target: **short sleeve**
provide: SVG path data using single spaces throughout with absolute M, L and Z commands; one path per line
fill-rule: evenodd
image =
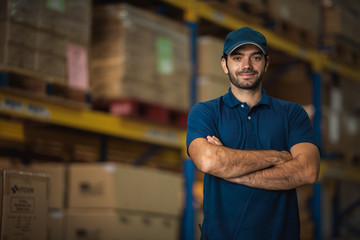
M 187 123 L 187 130 L 186 143 L 188 148 L 190 144 L 194 139 L 199 138 L 205 138 L 209 135 L 218 136 L 216 124 L 217 114 L 215 110 L 216 108 L 208 102 L 201 102 L 203 103 L 198 103 L 193 107 L 189 113 Z
M 304 109 L 298 104 L 293 104 L 289 112 L 290 125 L 289 148 L 289 149 L 293 146 L 299 143 L 303 142 L 307 142 L 315 144 L 320 150 L 320 148 L 319 144 L 317 141 L 315 137 L 313 128 L 311 124 L 311 122 L 308 115 Z

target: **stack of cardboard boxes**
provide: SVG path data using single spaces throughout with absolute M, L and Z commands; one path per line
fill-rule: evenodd
M 90 40 L 91 12 L 91 1 L 85 0 L 75 0 L 52 1 L 30 0 L 18 1 L 10 0 L 0 1 L 0 65 L 2 70 L 13 72 L 48 81 L 54 82 L 82 90 L 88 90 L 88 49 Z
M 182 183 L 181 178 L 178 174 L 173 174 L 155 169 L 143 168 L 137 168 L 132 166 L 120 164 L 71 164 L 69 171 L 69 208 L 67 214 L 67 240 L 73 240 L 78 239 L 80 235 L 85 235 L 89 237 L 104 236 L 98 239 L 152 239 L 157 240 L 164 239 L 178 239 L 179 235 L 181 207 L 181 188 Z
M 37 171 L 46 172 L 50 177 L 50 186 L 48 226 L 49 240 L 63 240 L 94 239 L 98 240 L 137 239 L 152 239 L 156 240 L 167 239 L 179 239 L 182 208 L 182 175 L 151 168 L 135 167 L 127 164 L 105 163 L 72 163 L 68 165 L 62 164 L 39 164 L 31 165 Z
M 147 11 L 125 4 L 111 4 L 96 7 L 93 18 L 93 35 L 91 69 L 91 82 L 94 101 L 104 100 L 134 99 L 174 109 L 187 111 L 189 107 L 190 57 L 190 42 L 189 31 L 185 25 Z

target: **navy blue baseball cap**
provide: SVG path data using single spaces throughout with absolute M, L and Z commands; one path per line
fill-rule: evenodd
M 223 55 L 228 55 L 237 48 L 242 45 L 249 44 L 253 44 L 260 48 L 264 54 L 264 55 L 268 55 L 267 42 L 267 41 L 263 34 L 248 27 L 244 27 L 239 29 L 238 29 L 231 32 L 227 35 L 224 44 Z

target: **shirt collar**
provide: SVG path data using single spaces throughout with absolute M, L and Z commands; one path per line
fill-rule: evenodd
M 224 103 L 230 107 L 232 108 L 237 106 L 243 103 L 244 102 L 239 101 L 233 94 L 232 95 L 231 88 L 229 88 L 228 93 L 224 95 Z M 266 105 L 270 106 L 270 99 L 268 95 L 267 95 L 265 90 L 263 88 L 262 91 L 262 97 L 260 101 L 255 105 Z

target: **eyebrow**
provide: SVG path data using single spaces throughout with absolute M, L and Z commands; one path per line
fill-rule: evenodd
M 230 56 L 234 56 L 239 55 L 243 56 L 244 54 L 240 52 L 233 52 L 235 53 L 231 53 Z M 251 55 L 258 55 L 256 54 L 265 55 L 261 52 L 263 51 L 259 51 L 251 53 Z

